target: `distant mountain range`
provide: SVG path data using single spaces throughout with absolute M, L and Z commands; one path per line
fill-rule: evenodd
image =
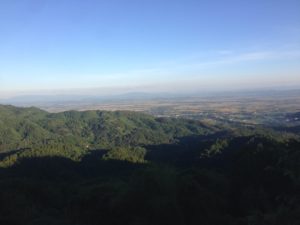
M 164 98 L 169 98 L 181 96 L 168 93 L 156 93 L 134 92 L 127 93 L 118 95 L 71 95 L 66 94 L 50 95 L 22 95 L 5 99 L 0 99 L 0 103 L 4 104 L 23 105 L 23 106 L 39 104 L 52 103 L 77 102 L 85 101 L 90 102 L 103 102 L 121 100 L 136 100 Z
M 265 97 L 286 96 L 300 96 L 300 89 L 294 89 L 292 90 L 257 90 L 235 91 L 229 92 L 231 91 L 209 92 L 202 92 L 180 93 L 160 92 L 156 93 L 144 92 L 131 92 L 122 94 L 114 95 L 94 95 L 72 94 L 57 94 L 53 95 L 47 94 L 43 95 L 41 94 L 21 95 L 9 98 L 1 99 L 0 97 L 0 104 L 10 104 L 18 106 L 40 106 L 48 104 L 74 103 L 83 102 L 92 103 L 111 102 L 128 100 L 146 100 L 171 99 L 197 97 L 201 98 L 212 97 L 257 97 L 261 96 Z

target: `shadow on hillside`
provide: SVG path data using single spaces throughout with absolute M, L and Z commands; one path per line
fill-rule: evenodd
M 298 224 L 299 218 L 299 186 L 296 179 L 299 157 L 299 142 L 290 143 L 289 148 L 279 145 L 264 138 L 238 137 L 231 141 L 223 152 L 212 159 L 200 159 L 199 154 L 219 138 L 227 138 L 228 133 L 219 133 L 214 135 L 182 137 L 176 143 L 167 145 L 143 146 L 149 150 L 146 156 L 147 163 L 133 163 L 117 160 L 107 160 L 101 159 L 107 150 L 94 150 L 79 161 L 75 161 L 61 157 L 47 157 L 25 158 L 10 168 L 0 169 L 0 224 L 13 225 L 38 225 L 42 224 L 55 225 L 95 225 L 104 224 L 115 225 L 119 224 L 162 225 L 216 225 L 220 224 L 229 225 L 248 224 L 251 217 L 251 224 Z M 216 168 L 225 161 L 233 169 L 227 170 Z M 290 176 L 286 171 L 294 172 L 294 176 Z M 238 153 L 233 158 L 230 152 Z M 286 163 L 278 165 L 281 160 Z
M 102 160 L 101 158 L 95 159 L 90 155 L 85 157 L 79 162 L 74 161 L 70 159 L 62 157 L 45 157 L 25 158 L 21 159 L 14 165 L 8 168 L 0 168 L 0 178 L 10 178 L 17 177 L 28 178 L 32 178 L 41 180 L 72 181 L 87 179 L 98 177 L 102 177 L 104 179 L 108 179 L 114 177 L 120 178 L 125 177 L 129 175 L 136 169 L 143 167 L 144 165 L 140 164 L 136 164 L 125 161 L 113 160 Z M 91 155 L 97 155 L 100 153 L 96 151 Z
M 29 148 L 20 148 L 22 149 L 18 149 L 5 152 L 1 152 L 0 155 L 0 160 L 2 160 L 6 157 L 13 155 L 17 153 L 20 153 L 26 150 L 31 149 Z
M 0 195 L 0 224 L 23 225 L 38 225 L 42 224 L 61 225 L 69 225 L 73 224 L 82 225 L 115 224 L 168 225 L 199 224 L 195 222 L 202 221 L 203 225 L 220 224 L 226 219 L 227 210 L 222 204 L 223 192 L 218 189 L 214 192 L 209 191 L 210 186 L 215 186 L 216 182 L 223 182 L 213 175 L 191 170 L 189 176 L 183 175 L 175 167 L 181 163 L 175 159 L 187 155 L 184 162 L 193 161 L 197 148 L 203 149 L 205 141 L 212 142 L 215 137 L 209 136 L 193 136 L 180 138 L 175 144 L 150 146 L 143 146 L 149 150 L 146 158 L 149 162 L 143 163 L 131 163 L 126 161 L 101 159 L 107 151 L 102 149 L 92 151 L 78 162 L 67 158 L 59 157 L 46 157 L 24 158 L 11 167 L 0 169 L 0 187 L 2 191 Z M 199 186 L 194 184 L 196 177 L 201 180 Z M 199 211 L 204 209 L 208 212 L 199 215 Z M 190 185 L 195 186 L 195 190 L 190 190 Z
M 218 138 L 223 138 L 229 135 L 227 132 L 220 132 L 210 135 L 192 136 L 188 136 L 180 138 L 173 144 L 150 145 L 144 146 L 147 150 L 145 158 L 147 162 L 144 164 L 118 160 L 104 160 L 102 159 L 107 150 L 103 149 L 92 150 L 79 161 L 74 161 L 70 159 L 62 157 L 43 157 L 25 158 L 21 159 L 12 167 L 0 169 L 0 175 L 29 177 L 34 177 L 47 180 L 52 179 L 68 179 L 66 180 L 89 178 L 102 176 L 104 178 L 115 176 L 119 177 L 126 176 L 136 169 L 145 167 L 150 163 L 155 162 L 153 163 L 169 164 L 173 166 L 190 166 L 194 163 L 199 163 L 200 153 L 211 145 Z M 0 160 L 6 157 L 25 150 L 23 149 L 13 151 L 0 154 Z
M 213 134 L 205 135 L 199 135 L 187 136 L 179 138 L 175 143 L 171 144 L 151 145 L 145 146 L 147 153 L 145 159 L 152 162 L 167 163 L 178 166 L 186 166 L 186 165 L 190 166 L 194 164 L 198 164 L 200 160 L 200 156 L 203 151 L 211 146 L 218 138 L 221 139 L 230 137 L 230 133 L 226 131 L 218 132 Z

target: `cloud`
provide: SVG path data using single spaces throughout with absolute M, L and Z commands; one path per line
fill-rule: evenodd
M 196 76 L 191 75 L 191 71 L 196 71 L 193 73 L 199 75 L 202 73 L 201 78 L 207 80 L 211 80 L 214 82 L 209 74 L 218 74 L 219 80 L 221 75 L 228 70 L 221 71 L 222 66 L 229 65 L 237 65 L 241 63 L 263 62 L 273 60 L 286 60 L 298 58 L 300 57 L 300 51 L 295 50 L 291 51 L 262 51 L 246 52 L 233 54 L 233 51 L 228 50 L 226 54 L 221 55 L 216 54 L 211 60 L 206 60 L 201 57 L 200 63 L 194 59 L 188 63 L 187 62 L 183 63 L 174 61 L 171 63 L 157 67 L 138 69 L 118 73 L 95 75 L 93 76 L 95 81 L 99 81 L 105 88 L 105 83 L 109 86 L 114 86 L 114 84 L 121 85 L 121 86 L 144 85 L 151 83 L 159 83 L 170 82 L 174 80 L 179 80 L 183 77 L 193 80 Z M 241 70 L 241 75 L 243 74 Z
M 242 53 L 234 55 L 230 55 L 230 56 L 215 60 L 197 64 L 185 65 L 188 66 L 202 66 L 211 65 L 230 64 L 234 64 L 244 62 L 255 61 L 274 60 L 287 59 L 291 59 L 300 57 L 300 51 L 257 51 L 255 52 L 250 52 Z

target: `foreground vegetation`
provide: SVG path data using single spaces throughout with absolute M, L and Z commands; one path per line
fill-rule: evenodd
M 0 106 L 0 224 L 26 224 L 30 225 L 51 224 L 82 225 L 113 224 L 140 224 L 225 225 L 300 224 L 300 143 L 298 133 L 289 132 L 285 129 L 274 129 L 261 127 L 237 127 L 216 126 L 197 121 L 167 118 L 157 118 L 147 115 L 133 112 L 73 111 L 51 114 L 36 108 L 18 108 L 10 106 Z

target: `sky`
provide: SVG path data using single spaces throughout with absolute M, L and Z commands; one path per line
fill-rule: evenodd
M 0 0 L 0 99 L 26 93 L 55 93 L 59 92 L 96 93 L 110 93 L 134 91 L 182 91 L 221 90 L 282 87 L 300 87 L 300 0 L 253 0 L 249 1 L 229 0 L 105 0 Z

